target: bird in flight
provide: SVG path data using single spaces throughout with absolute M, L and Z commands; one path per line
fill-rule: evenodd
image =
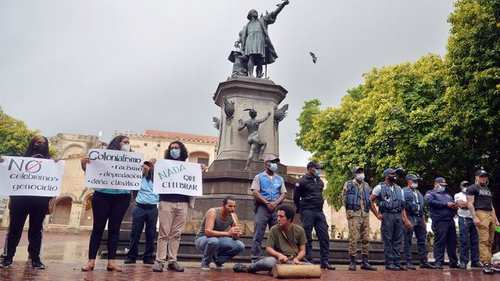
M 309 53 L 312 58 L 313 63 L 316 63 L 317 61 L 317 57 L 313 52 L 309 52 Z

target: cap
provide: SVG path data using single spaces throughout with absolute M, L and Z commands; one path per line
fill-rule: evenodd
M 274 155 L 273 155 L 267 154 L 269 155 L 265 155 L 264 158 L 264 162 L 280 162 L 280 159 Z
M 469 186 L 469 182 L 465 180 L 460 183 L 460 187 L 463 188 Z
M 483 169 L 480 169 L 476 171 L 475 176 L 489 176 L 488 172 L 487 171 Z
M 313 161 L 310 161 L 307 165 L 306 167 L 307 169 L 312 168 L 312 167 L 317 169 L 321 169 L 321 168 L 320 164 L 317 163 Z
M 352 173 L 355 174 L 359 172 L 363 172 L 364 170 L 364 168 L 359 166 L 357 166 L 352 169 Z
M 397 171 L 391 168 L 388 168 L 384 170 L 383 173 L 384 177 L 388 176 L 390 174 L 395 174 L 396 172 Z
M 436 177 L 434 181 L 434 183 L 438 183 L 442 185 L 447 185 L 445 178 L 441 177 Z
M 406 180 L 416 181 L 420 179 L 420 178 L 415 175 L 412 174 L 408 174 L 405 178 L 406 178 Z

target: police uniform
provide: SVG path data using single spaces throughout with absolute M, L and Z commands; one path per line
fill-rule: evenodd
M 360 182 L 354 179 L 345 182 L 343 189 L 343 202 L 346 209 L 346 214 L 348 222 L 349 236 L 349 242 L 350 270 L 356 270 L 357 243 L 361 241 L 362 264 L 361 269 L 376 270 L 376 268 L 370 266 L 368 262 L 369 246 L 369 236 L 370 226 L 369 222 L 370 200 L 371 187 L 363 180 Z M 354 170 L 355 173 L 358 170 L 362 170 L 359 168 Z
M 404 187 L 403 191 L 405 202 L 405 207 L 408 218 L 413 227 L 410 229 L 404 229 L 404 251 L 403 262 L 410 266 L 412 265 L 412 258 L 411 247 L 413 234 L 415 234 L 417 242 L 418 257 L 419 257 L 421 267 L 429 266 L 427 258 L 426 236 L 427 234 L 426 225 L 424 219 L 424 197 L 417 189 L 413 189 L 410 187 Z M 418 180 L 415 176 L 414 179 L 410 178 L 410 180 Z
M 305 174 L 296 184 L 293 198 L 298 213 L 300 213 L 303 227 L 304 228 L 307 240 L 306 249 L 306 259 L 312 262 L 312 229 L 314 228 L 320 244 L 320 258 L 322 266 L 327 266 L 329 258 L 329 244 L 328 225 L 323 210 L 323 205 L 324 201 L 322 193 L 324 188 L 324 184 L 320 177 L 315 175 Z
M 373 195 L 376 195 L 379 211 L 383 217 L 381 224 L 381 231 L 384 247 L 385 264 L 387 269 L 397 270 L 401 269 L 400 262 L 401 258 L 400 251 L 402 247 L 403 235 L 402 211 L 404 207 L 404 196 L 401 187 L 396 184 L 390 185 L 385 182 L 382 182 L 373 188 Z M 395 173 L 392 169 L 392 173 L 387 171 L 384 172 L 384 176 Z
M 252 263 L 254 262 L 262 256 L 262 241 L 264 237 L 267 225 L 270 228 L 277 223 L 276 212 L 269 211 L 266 205 L 263 204 L 256 201 L 255 215 L 254 234 L 251 252 Z M 286 193 L 286 189 L 283 178 L 275 173 L 271 177 L 264 171 L 255 176 L 250 189 L 255 192 L 259 192 L 267 201 L 272 202 L 280 198 L 281 194 Z

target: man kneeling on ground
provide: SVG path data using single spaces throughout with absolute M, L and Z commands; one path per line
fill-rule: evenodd
M 305 247 L 306 243 L 306 238 L 304 229 L 299 225 L 292 223 L 295 213 L 294 209 L 292 207 L 285 205 L 277 207 L 277 218 L 278 224 L 271 227 L 268 236 L 266 247 L 266 251 L 269 256 L 262 258 L 249 266 L 247 266 L 240 264 L 236 264 L 233 269 L 236 272 L 246 272 L 253 273 L 261 271 L 271 271 L 274 266 L 278 263 L 283 264 L 310 264 L 304 259 L 306 251 Z
M 208 210 L 202 222 L 198 236 L 195 242 L 195 247 L 203 253 L 201 264 L 201 269 L 205 271 L 210 270 L 210 262 L 214 261 L 217 269 L 222 269 L 224 263 L 244 250 L 244 243 L 237 239 L 241 236 L 241 230 L 237 223 L 235 214 L 236 202 L 232 197 L 228 196 L 222 200 L 222 207 L 212 208 Z

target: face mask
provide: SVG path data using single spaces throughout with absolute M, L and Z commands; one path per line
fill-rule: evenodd
M 464 193 L 466 193 L 467 189 L 466 187 L 462 188 L 461 192 L 462 191 Z
M 121 150 L 124 151 L 129 152 L 130 150 L 130 144 L 124 144 L 121 146 Z
M 412 188 L 416 189 L 418 187 L 418 183 L 412 183 L 411 186 Z
M 170 156 L 174 159 L 179 159 L 180 157 L 181 152 L 180 149 L 174 148 L 175 149 L 171 149 L 170 152 Z
M 446 188 L 446 187 L 442 185 L 438 185 L 436 189 L 437 192 L 444 192 Z
M 359 181 L 363 181 L 365 178 L 365 177 L 364 173 L 358 173 L 355 175 L 355 179 Z
M 315 171 L 315 175 L 316 177 L 320 177 L 320 173 L 321 173 L 319 169 L 316 169 Z
M 269 170 L 273 171 L 271 172 L 276 172 L 278 169 L 278 165 L 275 163 L 270 163 L 269 166 Z
M 388 179 L 388 181 L 392 183 L 396 182 L 397 178 L 396 176 L 389 176 Z

